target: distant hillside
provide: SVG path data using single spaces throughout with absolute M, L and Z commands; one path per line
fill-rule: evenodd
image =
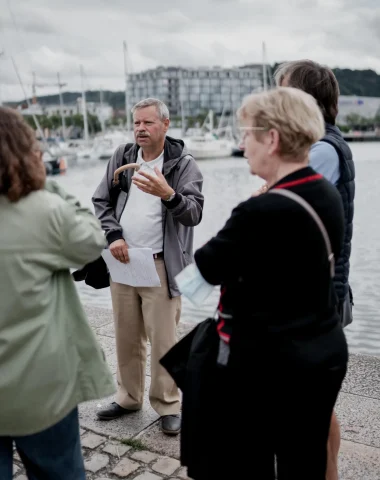
M 103 102 L 110 104 L 114 108 L 124 108 L 125 104 L 125 95 L 123 91 L 118 92 L 110 91 L 103 91 Z M 52 95 L 38 96 L 38 102 L 42 105 L 59 105 L 59 97 L 57 93 L 56 95 Z M 76 103 L 77 99 L 82 96 L 81 92 L 63 92 L 63 100 L 65 104 L 72 104 Z M 100 96 L 99 91 L 86 91 L 86 102 L 100 102 Z M 19 101 L 21 102 L 9 102 L 8 105 L 17 105 L 25 102 Z
M 338 68 L 333 70 L 339 82 L 341 93 L 343 95 L 350 95 L 374 97 L 380 97 L 380 75 L 372 70 L 360 70 L 340 69 Z M 114 108 L 119 109 L 123 109 L 125 105 L 125 97 L 123 91 L 103 91 L 103 101 L 109 104 Z M 44 105 L 59 104 L 59 99 L 58 95 L 38 96 L 39 103 Z M 64 104 L 70 104 L 75 103 L 77 98 L 81 96 L 81 92 L 66 92 L 63 94 Z M 90 91 L 86 92 L 87 102 L 99 102 L 100 98 L 99 91 Z M 8 105 L 16 105 L 23 102 L 9 102 Z M 278 65 L 274 64 L 273 72 Z
M 380 75 L 372 70 L 356 70 L 335 68 L 333 70 L 339 83 L 341 95 L 367 96 L 368 97 L 380 97 Z M 273 73 L 279 65 L 279 63 L 275 63 L 272 69 Z
M 380 97 L 380 76 L 374 70 L 361 70 L 339 69 L 333 69 L 340 86 L 341 95 L 351 95 L 373 97 Z

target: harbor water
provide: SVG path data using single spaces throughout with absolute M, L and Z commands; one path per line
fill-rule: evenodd
M 378 184 L 380 177 L 380 142 L 359 142 L 350 144 L 353 152 L 356 166 L 356 191 L 353 247 L 351 259 L 351 273 L 350 280 L 354 295 L 354 323 L 345 329 L 351 352 L 380 356 L 380 188 Z M 204 176 L 204 186 L 205 202 L 203 220 L 195 230 L 195 249 L 203 244 L 223 226 L 233 207 L 246 198 L 262 184 L 261 180 L 249 175 L 247 164 L 244 158 L 233 157 L 217 160 L 200 160 L 199 165 Z M 90 159 L 81 159 L 76 165 L 70 166 L 65 174 L 55 178 L 65 189 L 75 195 L 82 203 L 92 209 L 91 196 L 104 174 L 107 162 L 103 160 Z M 182 320 L 186 322 L 198 322 L 214 312 L 218 297 L 218 289 L 212 294 L 202 308 L 196 308 L 183 298 Z M 82 282 L 77 284 L 83 303 L 104 308 L 111 308 L 110 289 L 94 290 Z

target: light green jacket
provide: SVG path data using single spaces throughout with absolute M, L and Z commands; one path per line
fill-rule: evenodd
M 92 213 L 64 191 L 54 182 L 47 182 L 45 190 L 34 192 L 16 203 L 10 203 L 5 196 L 0 195 L 0 436 L 21 436 L 39 432 L 57 423 L 81 402 L 104 397 L 114 393 L 115 389 L 113 379 L 101 349 L 83 311 L 70 271 L 98 258 L 105 245 L 104 234 L 98 221 Z

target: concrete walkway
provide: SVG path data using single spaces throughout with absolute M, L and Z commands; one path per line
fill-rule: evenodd
M 82 441 L 88 480 L 99 480 L 127 478 L 135 480 L 186 479 L 186 470 L 181 467 L 179 460 L 179 437 L 169 437 L 162 434 L 158 426 L 158 416 L 151 408 L 148 401 L 149 375 L 149 359 L 148 357 L 145 407 L 140 411 L 112 422 L 101 422 L 96 420 L 96 410 L 108 404 L 113 399 L 105 399 L 80 405 L 80 414 Z M 351 355 L 349 371 L 338 401 L 337 411 L 342 431 L 342 443 L 340 459 L 340 480 L 380 480 L 380 358 L 356 355 Z M 88 318 L 98 337 L 113 373 L 116 374 L 116 363 L 115 346 L 112 311 L 87 307 Z M 16 454 L 15 463 L 17 480 L 27 480 Z M 183 335 L 193 327 L 188 324 L 180 324 L 179 335 Z

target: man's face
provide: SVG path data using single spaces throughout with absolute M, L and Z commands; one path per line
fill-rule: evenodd
M 161 120 L 158 114 L 157 108 L 154 106 L 147 107 L 136 110 L 133 116 L 134 124 L 134 134 L 136 143 L 142 148 L 146 147 L 150 149 L 160 145 L 164 141 L 169 125 L 169 119 Z
M 282 80 L 280 85 L 278 86 L 285 87 L 289 87 L 289 75 L 286 75 Z

